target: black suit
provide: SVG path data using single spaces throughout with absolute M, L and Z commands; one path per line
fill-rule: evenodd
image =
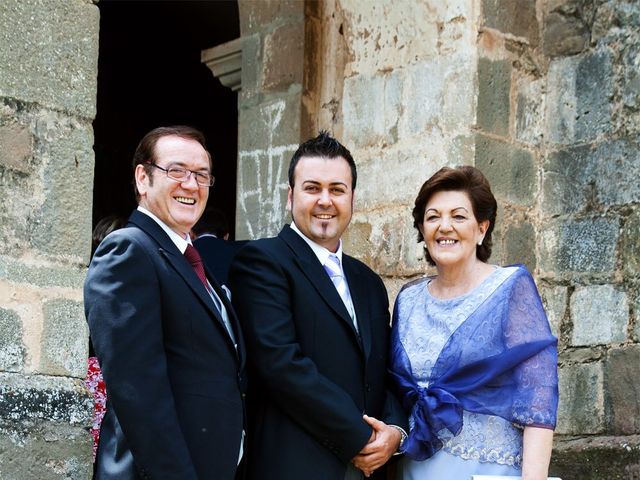
M 247 241 L 234 241 L 221 239 L 210 235 L 205 235 L 196 239 L 193 243 L 200 253 L 205 264 L 209 270 L 220 284 L 227 284 L 228 280 L 228 273 L 232 260 L 237 252 Z
M 114 232 L 103 241 L 93 257 L 85 284 L 85 308 L 93 342 L 104 375 L 108 397 L 107 411 L 101 430 L 96 469 L 96 479 L 232 479 L 235 475 L 243 426 L 243 368 L 245 353 L 242 337 L 234 312 L 224 293 L 211 277 L 211 283 L 226 307 L 238 344 L 237 352 L 208 293 L 190 265 L 170 238 L 154 220 L 140 211 L 134 211 L 126 228 Z
M 248 437 L 248 477 L 252 480 L 343 480 L 348 463 L 366 444 L 373 430 L 362 419 L 363 413 L 406 428 L 406 420 L 399 404 L 387 389 L 386 363 L 388 347 L 389 317 L 387 294 L 381 279 L 366 266 L 354 258 L 343 255 L 343 267 L 353 299 L 360 335 L 356 331 L 344 304 L 332 282 L 312 250 L 296 232 L 285 226 L 278 237 L 251 242 L 237 253 L 230 272 L 230 284 L 234 297 L 234 304 L 242 325 L 250 354 L 249 362 L 257 378 L 249 394 L 251 428 Z

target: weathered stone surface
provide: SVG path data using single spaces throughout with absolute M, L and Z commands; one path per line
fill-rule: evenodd
M 88 355 L 88 341 L 89 335 L 82 304 L 75 301 L 63 299 L 48 300 L 43 306 L 44 314 L 44 328 L 41 345 L 41 362 L 39 371 L 46 374 L 70 376 L 82 378 L 86 375 L 86 359 Z
M 543 165 L 543 208 L 546 214 L 560 214 L 573 213 L 586 209 L 593 208 L 595 203 L 605 206 L 625 205 L 640 200 L 640 184 L 630 172 L 640 170 L 640 147 L 634 138 L 605 141 L 594 146 L 586 145 L 566 149 L 550 154 Z
M 301 19 L 298 23 L 282 25 L 266 36 L 264 43 L 264 50 L 262 68 L 262 85 L 263 91 L 286 91 L 292 84 L 302 84 L 304 59 L 304 25 Z
M 573 330 L 570 343 L 575 346 L 587 346 L 626 341 L 626 332 L 629 319 L 629 308 L 626 293 L 617 289 L 611 285 L 591 285 L 593 286 L 577 287 L 570 300 L 571 316 L 573 324 Z
M 629 276 L 640 276 L 640 210 L 635 210 L 632 214 L 627 217 L 622 231 L 622 239 L 620 256 L 622 260 L 622 264 L 625 274 Z
M 477 112 L 477 126 L 486 132 L 504 136 L 508 136 L 509 126 L 511 75 L 511 63 L 507 60 L 491 60 L 482 57 L 478 62 L 478 89 Z
M 300 141 L 299 133 L 300 123 L 300 92 L 293 94 L 251 107 L 241 109 L 240 113 L 241 121 L 239 125 L 239 154 L 244 154 L 263 151 L 282 146 L 293 145 L 297 147 Z
M 29 224 L 31 245 L 47 255 L 67 255 L 81 258 L 83 262 L 88 262 L 91 244 L 91 210 L 93 191 L 94 157 L 93 148 L 93 133 L 90 124 L 82 124 L 54 113 L 43 112 L 38 119 L 36 125 L 36 135 L 38 139 L 37 154 L 41 160 L 46 172 L 43 176 L 42 190 L 45 199 L 39 209 L 33 213 Z
M 624 64 L 624 80 L 623 85 L 622 98 L 624 105 L 634 111 L 640 110 L 640 44 L 631 44 L 626 50 L 623 55 Z
M 598 480 L 629 480 L 637 478 L 640 471 L 640 434 L 631 436 L 611 437 L 597 437 L 589 436 L 565 439 L 556 437 L 551 460 L 550 475 L 557 476 L 563 479 Z
M 56 109 L 63 110 L 91 119 L 95 116 L 95 98 L 97 75 L 99 13 L 97 6 L 77 0 L 61 2 L 42 0 L 3 1 L 0 7 L 0 63 L 2 70 L 0 77 L 0 95 L 37 103 Z
M 84 480 L 91 476 L 91 438 L 87 431 L 93 410 L 93 401 L 81 381 L 60 377 L 34 376 L 0 373 L 0 477 L 9 480 L 73 479 Z
M 5 371 L 21 371 L 25 361 L 26 349 L 23 342 L 23 335 L 22 322 L 17 312 L 9 309 L 0 308 L 0 370 Z
M 633 332 L 633 340 L 636 342 L 640 342 L 640 291 L 635 291 L 635 299 L 633 303 L 634 307 L 634 314 L 635 320 Z
M 545 18 L 544 38 L 543 42 L 545 56 L 554 57 L 573 55 L 582 52 L 588 44 L 590 36 L 589 28 L 581 18 L 574 16 L 565 15 L 559 12 L 550 12 Z
M 533 156 L 531 152 L 513 145 L 478 134 L 476 138 L 475 166 L 485 174 L 491 185 L 493 193 L 500 198 L 519 205 L 528 206 L 532 204 L 536 188 L 536 170 Z
M 634 434 L 640 431 L 640 387 L 637 380 L 640 369 L 640 345 L 630 345 L 613 349 L 609 352 L 605 367 L 605 373 L 606 389 L 611 416 L 611 424 L 610 431 L 616 434 Z
M 540 293 L 551 328 L 553 334 L 561 340 L 561 327 L 567 311 L 568 288 L 563 286 L 540 286 Z
M 421 247 L 416 241 L 416 231 L 413 227 L 413 220 L 411 216 L 409 207 L 397 207 L 382 216 L 380 210 L 372 212 L 356 212 L 345 238 L 345 245 L 349 248 L 348 252 L 356 252 L 355 248 L 360 248 L 355 255 L 370 266 L 374 271 L 383 276 L 406 276 L 420 274 L 427 268 L 426 262 L 418 255 Z M 368 234 L 368 239 L 364 240 L 364 234 Z
M 592 42 L 596 42 L 610 35 L 614 37 L 619 36 L 625 36 L 628 31 L 632 31 L 640 25 L 640 11 L 637 7 L 637 3 L 633 0 L 607 0 L 600 3 L 594 16 L 594 20 L 592 30 Z
M 263 30 L 271 24 L 289 21 L 302 20 L 304 17 L 304 2 L 300 0 L 261 0 L 259 3 L 254 0 L 239 0 L 238 3 L 240 22 L 240 29 L 243 36 L 252 34 Z
M 517 89 L 516 128 L 516 136 L 517 140 L 526 144 L 536 146 L 540 144 L 544 135 L 544 102 L 546 97 L 544 94 L 544 83 L 541 79 L 533 80 L 527 78 L 518 82 Z
M 522 263 L 532 272 L 536 270 L 537 261 L 535 251 L 535 246 L 536 234 L 534 226 L 530 223 L 526 222 L 520 222 L 515 224 L 509 225 L 505 232 L 504 239 L 504 253 L 505 263 L 510 264 Z
M 403 72 L 393 72 L 386 75 L 366 76 L 360 75 L 346 79 L 344 85 L 343 113 L 345 124 L 350 126 L 345 131 L 344 141 L 348 148 L 370 146 L 378 144 L 392 144 L 396 142 L 398 137 L 398 123 L 401 113 L 401 91 L 403 79 Z
M 561 434 L 595 434 L 604 432 L 605 424 L 603 378 L 603 367 L 601 362 L 596 363 L 569 365 L 559 369 L 559 391 L 560 395 L 556 433 Z
M 612 130 L 613 63 L 611 50 L 603 48 L 578 56 L 556 59 L 550 63 L 548 78 L 548 92 L 546 113 L 547 119 L 547 132 L 545 136 L 554 143 L 567 144 L 579 141 L 589 141 Z
M 15 125 L 0 126 L 0 144 L 3 148 L 0 148 L 0 165 L 27 174 L 31 171 L 29 161 L 32 155 L 32 135 L 25 126 Z
M 544 272 L 554 272 L 560 274 L 571 272 L 598 273 L 612 273 L 615 267 L 615 253 L 619 230 L 617 218 L 599 217 L 548 221 L 546 229 L 541 232 L 541 253 L 538 264 Z
M 242 37 L 242 55 L 241 78 L 241 89 L 239 92 L 240 105 L 244 108 L 251 106 L 257 105 L 260 99 L 259 80 L 262 61 L 261 37 L 258 33 L 253 35 Z
M 45 266 L 35 265 L 30 265 L 9 256 L 0 255 L 0 278 L 8 280 L 15 283 L 24 283 L 32 286 L 45 288 L 52 287 L 72 288 L 77 289 L 82 288 L 86 274 L 84 267 L 77 266 L 67 267 L 52 265 Z
M 459 1 L 448 2 L 452 5 L 422 2 L 398 2 L 391 0 L 383 0 L 375 2 L 364 2 L 357 0 L 340 0 L 340 4 L 345 18 L 345 38 L 350 58 L 346 71 L 347 76 L 354 74 L 371 74 L 412 64 L 426 58 L 436 57 L 438 45 L 438 21 L 443 29 L 453 17 L 458 17 L 460 22 L 465 23 L 470 22 L 472 17 L 468 6 Z
M 536 15 L 536 0 L 483 0 L 482 5 L 482 21 L 484 26 L 498 30 L 502 32 L 526 39 L 529 44 L 535 47 L 538 43 L 539 39 L 538 26 Z
M 266 150 L 243 153 L 239 153 L 238 198 L 238 211 L 236 225 L 236 239 L 253 239 L 277 234 L 284 223 L 289 221 L 289 215 L 286 206 L 288 183 L 287 174 L 290 158 L 298 145 L 282 146 L 275 146 Z

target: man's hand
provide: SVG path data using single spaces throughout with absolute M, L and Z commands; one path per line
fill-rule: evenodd
M 377 469 L 384 465 L 388 460 L 398 449 L 402 437 L 400 432 L 395 428 L 387 425 L 383 422 L 372 417 L 364 415 L 364 420 L 371 425 L 374 431 L 368 443 L 351 462 L 362 471 L 367 478 Z

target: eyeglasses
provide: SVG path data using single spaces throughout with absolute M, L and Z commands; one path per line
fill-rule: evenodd
M 195 177 L 196 181 L 199 186 L 210 187 L 214 185 L 215 181 L 215 177 L 211 174 L 207 172 L 198 172 L 180 167 L 170 167 L 166 169 L 155 164 L 156 163 L 147 162 L 147 164 L 164 171 L 169 179 L 179 182 L 188 182 L 192 173 Z

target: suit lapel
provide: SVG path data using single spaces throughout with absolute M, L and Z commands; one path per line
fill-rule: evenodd
M 356 263 L 353 258 L 343 253 L 343 268 L 348 284 L 355 311 L 362 344 L 365 355 L 365 359 L 369 357 L 371 346 L 371 325 L 369 321 L 370 315 L 370 311 L 368 297 L 368 288 L 361 276 Z
M 135 210 L 130 217 L 129 221 L 139 227 L 155 240 L 159 245 L 158 251 L 161 255 L 183 279 L 191 289 L 195 295 L 215 319 L 215 323 L 223 330 L 224 336 L 228 339 L 228 343 L 235 352 L 235 349 L 226 329 L 223 321 L 209 294 L 191 266 L 171 239 L 153 219 L 141 212 Z M 225 305 L 229 312 L 228 302 Z M 227 299 L 223 292 L 224 297 L 223 302 Z M 218 288 L 217 292 L 222 289 Z
M 355 330 L 354 325 L 345 305 L 328 275 L 312 250 L 302 238 L 286 224 L 279 236 L 292 250 L 302 272 L 309 280 L 318 292 L 321 298 L 332 308 L 339 318 L 347 324 L 357 338 L 359 333 Z

